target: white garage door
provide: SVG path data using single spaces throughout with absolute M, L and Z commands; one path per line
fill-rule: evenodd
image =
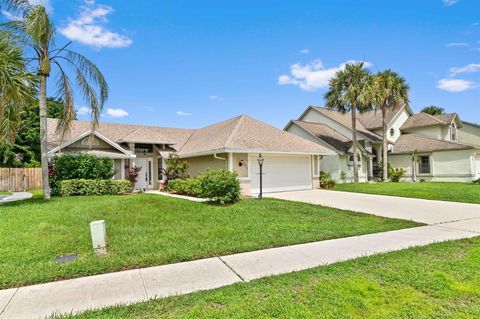
M 264 159 L 263 172 L 263 193 L 299 190 L 311 189 L 311 158 L 310 156 L 262 155 Z M 249 158 L 250 168 L 251 190 L 252 194 L 259 194 L 259 168 L 256 156 L 251 155 Z

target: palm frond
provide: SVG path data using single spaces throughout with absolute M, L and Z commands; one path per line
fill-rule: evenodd
M 31 3 L 27 0 L 3 0 L 2 2 L 3 4 L 2 9 L 3 9 L 10 12 L 18 13 L 22 13 L 30 10 L 32 7 Z
M 31 101 L 35 93 L 36 83 L 35 78 L 26 71 L 25 61 L 22 54 L 22 49 L 16 45 L 11 36 L 6 32 L 2 30 L 0 40 L 0 140 L 11 139 L 14 132 L 19 121 L 19 115 L 22 111 Z
M 59 73 L 57 83 L 57 95 L 62 101 L 64 106 L 62 115 L 60 119 L 56 128 L 56 132 L 60 137 L 60 144 L 62 144 L 67 133 L 70 131 L 72 123 L 75 118 L 75 112 L 73 96 L 73 92 L 70 80 L 68 76 L 58 62 L 54 60 L 54 63 L 59 67 Z
M 99 92 L 100 104 L 100 108 L 102 109 L 109 96 L 109 88 L 104 76 L 95 64 L 84 56 L 76 52 L 70 51 L 72 50 L 64 49 L 67 54 L 67 58 L 72 61 L 85 76 L 86 77 L 96 85 Z

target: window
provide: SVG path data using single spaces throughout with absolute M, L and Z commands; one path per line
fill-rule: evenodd
M 391 128 L 390 131 L 390 136 L 393 137 L 394 137 L 395 133 L 395 129 L 393 128 Z
M 457 129 L 454 122 L 453 124 L 452 122 L 451 127 L 451 139 L 452 141 L 456 141 L 457 139 Z
M 352 162 L 353 162 L 354 158 L 353 159 L 353 155 L 350 155 L 349 157 L 349 161 Z M 357 154 L 357 161 L 360 162 L 361 161 L 360 156 L 361 155 Z
M 419 173 L 422 174 L 430 174 L 430 157 L 428 156 L 419 156 Z

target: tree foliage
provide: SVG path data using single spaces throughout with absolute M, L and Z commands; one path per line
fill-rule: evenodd
M 329 82 L 329 89 L 324 97 L 328 108 L 336 110 L 343 113 L 350 112 L 352 119 L 352 153 L 357 155 L 357 146 L 356 113 L 372 109 L 374 100 L 375 92 L 373 82 L 373 76 L 371 72 L 366 69 L 364 63 L 360 62 L 356 63 L 347 63 L 343 69 L 339 70 Z M 357 157 L 354 155 L 354 181 L 358 183 L 359 179 Z
M 39 105 L 38 100 L 33 100 L 19 115 L 21 125 L 15 130 L 15 138 L 13 142 L 9 141 L 4 141 L 0 146 L 0 166 L 9 167 L 40 167 L 40 136 L 39 131 L 40 127 L 39 110 Z M 63 111 L 63 103 L 59 100 L 52 97 L 47 98 L 48 112 L 48 117 L 53 118 L 61 118 Z
M 433 105 L 432 105 L 424 107 L 421 111 L 422 113 L 426 113 L 432 115 L 440 115 L 445 114 L 445 110 L 444 108 Z
M 28 58 L 28 62 L 34 63 L 30 74 L 35 77 L 38 83 L 38 90 L 40 125 L 40 140 L 42 175 L 44 191 L 44 198 L 48 199 L 50 195 L 48 176 L 48 167 L 46 121 L 48 107 L 47 102 L 47 78 L 53 74 L 58 75 L 56 84 L 59 98 L 64 105 L 63 112 L 57 127 L 57 132 L 61 137 L 61 141 L 69 130 L 75 117 L 74 98 L 74 86 L 79 89 L 81 95 L 91 110 L 92 130 L 96 127 L 103 107 L 108 97 L 108 86 L 104 77 L 95 64 L 82 55 L 69 49 L 71 41 L 61 46 L 55 46 L 55 27 L 44 5 L 26 0 L 1 0 L 6 10 L 19 15 L 21 19 L 9 21 L 0 25 L 3 31 L 13 35 L 17 47 L 21 47 Z M 14 103 L 11 108 L 18 108 L 19 104 Z M 16 86 L 6 85 L 11 88 Z M 19 111 L 15 109 L 14 114 Z

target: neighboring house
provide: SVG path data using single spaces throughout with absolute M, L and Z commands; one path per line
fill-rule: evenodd
M 480 126 L 470 123 L 461 121 L 457 113 L 433 116 L 425 113 L 414 114 L 408 106 L 387 111 L 387 136 L 389 147 L 389 163 L 395 168 L 401 167 L 407 171 L 404 180 L 412 180 L 413 166 L 418 179 L 437 181 L 469 181 L 480 178 Z M 296 120 L 291 120 L 284 129 L 334 151 L 335 155 L 324 155 L 321 160 L 321 170 L 329 172 L 334 180 L 340 180 L 343 171 L 347 181 L 353 180 L 353 165 L 351 115 L 342 113 L 324 108 L 311 106 Z M 379 166 L 382 161 L 382 112 L 374 110 L 358 114 L 357 121 L 357 135 L 359 143 L 358 153 L 359 163 L 359 174 L 361 181 L 378 179 L 380 171 Z M 418 162 L 414 164 L 411 155 L 415 150 L 418 155 Z
M 244 194 L 253 195 L 259 193 L 259 167 L 257 161 L 260 152 L 265 159 L 263 169 L 263 191 L 268 192 L 310 189 L 318 186 L 319 157 L 334 153 L 327 148 L 244 115 L 243 115 L 199 129 L 182 129 L 122 124 L 100 123 L 93 133 L 90 122 L 74 121 L 72 128 L 62 144 L 55 131 L 57 120 L 48 118 L 48 134 L 49 156 L 62 153 L 75 153 L 84 152 L 113 159 L 117 173 L 115 179 L 124 179 L 128 177 L 128 167 L 134 166 L 142 168 L 135 187 L 139 189 L 158 189 L 162 176 L 161 171 L 166 165 L 165 161 L 172 153 L 189 162 L 189 173 L 192 178 L 208 168 L 217 169 L 222 168 L 237 172 Z

